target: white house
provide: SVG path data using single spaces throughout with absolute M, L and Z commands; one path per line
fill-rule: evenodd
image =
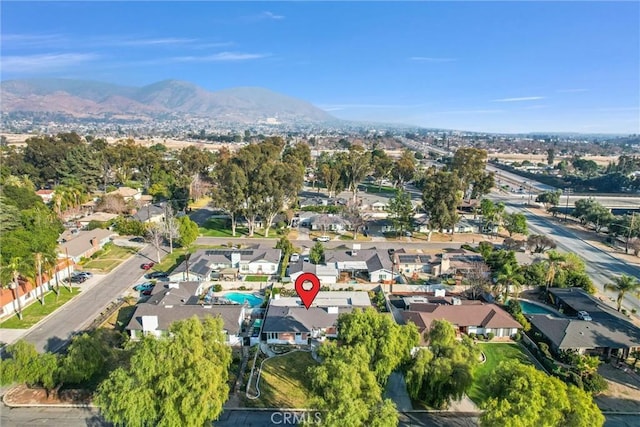
M 281 249 L 258 247 L 247 249 L 212 249 L 200 250 L 191 255 L 189 259 L 185 261 L 173 270 L 170 280 L 216 280 L 222 275 L 228 276 L 247 275 L 274 275 L 278 273 L 281 256 Z
M 139 303 L 129 323 L 125 329 L 130 332 L 131 339 L 135 340 L 144 335 L 163 336 L 168 332 L 169 326 L 173 322 L 190 318 L 194 316 L 203 319 L 207 317 L 220 317 L 223 321 L 223 327 L 226 337 L 226 343 L 231 346 L 242 345 L 241 329 L 245 316 L 246 308 L 242 305 L 218 305 L 206 304 L 199 302 L 203 287 L 200 282 L 187 282 L 175 283 L 159 282 L 153 290 L 149 299 L 145 302 Z
M 308 310 L 297 297 L 278 298 L 271 300 L 263 323 L 261 340 L 271 344 L 309 344 L 311 339 L 319 341 L 337 336 L 337 319 L 340 314 L 351 312 L 355 307 L 364 308 L 372 306 L 367 292 L 330 292 L 320 291 Z

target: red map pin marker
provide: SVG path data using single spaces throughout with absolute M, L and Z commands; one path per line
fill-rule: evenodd
M 298 277 L 295 282 L 295 289 L 298 295 L 301 299 L 307 310 L 308 310 L 318 293 L 320 289 L 320 281 L 318 277 L 314 274 L 309 272 L 305 272 Z M 306 282 L 310 282 L 312 286 L 308 290 L 303 288 L 303 284 Z

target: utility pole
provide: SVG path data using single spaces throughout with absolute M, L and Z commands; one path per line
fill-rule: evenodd
M 569 199 L 569 195 L 573 192 L 571 188 L 565 188 L 564 190 L 567 197 L 566 199 L 566 203 L 564 220 L 565 224 L 567 221 L 568 209 Z
M 631 235 L 633 228 L 634 221 L 635 215 L 635 211 L 633 211 L 632 214 L 631 222 L 630 223 L 627 237 L 626 242 L 625 249 L 625 253 L 628 254 L 629 244 L 630 238 L 631 240 Z

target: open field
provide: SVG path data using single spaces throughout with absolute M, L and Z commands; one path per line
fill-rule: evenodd
M 312 398 L 310 378 L 307 374 L 307 369 L 316 363 L 308 352 L 295 351 L 284 355 L 271 358 L 264 362 L 259 384 L 260 396 L 257 400 L 247 400 L 247 406 L 255 407 L 286 408 L 308 408 Z
M 97 271 L 103 273 L 108 273 L 129 257 L 138 251 L 134 248 L 117 246 L 112 244 L 110 244 L 104 248 L 102 253 L 94 259 L 91 259 L 82 263 L 83 268 L 85 269 Z

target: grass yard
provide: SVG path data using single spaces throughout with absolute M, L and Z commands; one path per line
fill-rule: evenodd
M 193 202 L 189 203 L 189 208 L 194 209 L 199 209 L 204 207 L 208 205 L 211 200 L 212 200 L 211 197 L 206 196 L 204 197 L 199 199 Z
M 137 252 L 136 248 L 122 247 L 111 244 L 107 244 L 95 259 L 89 259 L 88 261 L 81 263 L 84 269 L 96 270 L 102 273 L 108 273 L 111 271 L 121 263 Z
M 207 237 L 233 237 L 229 220 L 221 218 L 209 218 L 204 225 L 199 228 L 200 235 Z M 248 228 L 243 226 L 238 226 L 236 229 L 236 237 L 248 237 Z M 287 233 L 287 230 L 279 231 L 272 227 L 270 230 L 268 238 L 278 238 L 282 235 Z M 258 238 L 264 238 L 264 228 L 255 228 L 253 237 Z
M 100 327 L 107 328 L 112 328 L 118 331 L 124 331 L 124 329 L 131 319 L 136 308 L 136 303 L 134 298 L 125 300 L 123 305 L 106 320 Z
M 474 381 L 467 395 L 478 405 L 488 398 L 486 386 L 493 372 L 495 372 L 498 365 L 501 361 L 513 360 L 517 360 L 525 364 L 534 364 L 533 362 L 518 344 L 512 343 L 478 343 L 477 345 L 486 357 L 485 363 L 479 365 L 476 370 Z
M 244 281 L 251 282 L 267 282 L 269 276 L 252 275 L 244 277 Z
M 307 372 L 308 368 L 317 364 L 308 352 L 295 351 L 285 355 L 272 358 L 264 362 L 259 384 L 260 396 L 257 400 L 247 400 L 247 405 L 253 407 L 308 408 L 312 398 L 310 378 Z
M 27 329 L 34 325 L 42 319 L 69 301 L 80 292 L 78 287 L 72 287 L 70 292 L 68 288 L 60 287 L 60 293 L 57 299 L 55 292 L 50 291 L 44 295 L 45 304 L 43 306 L 38 299 L 34 301 L 28 306 L 23 309 L 23 319 L 21 320 L 15 315 L 1 323 L 0 328 L 15 329 Z
M 393 187 L 389 186 L 380 186 L 376 184 L 360 184 L 358 187 L 359 191 L 368 193 L 373 194 L 380 194 L 395 195 L 397 189 Z

